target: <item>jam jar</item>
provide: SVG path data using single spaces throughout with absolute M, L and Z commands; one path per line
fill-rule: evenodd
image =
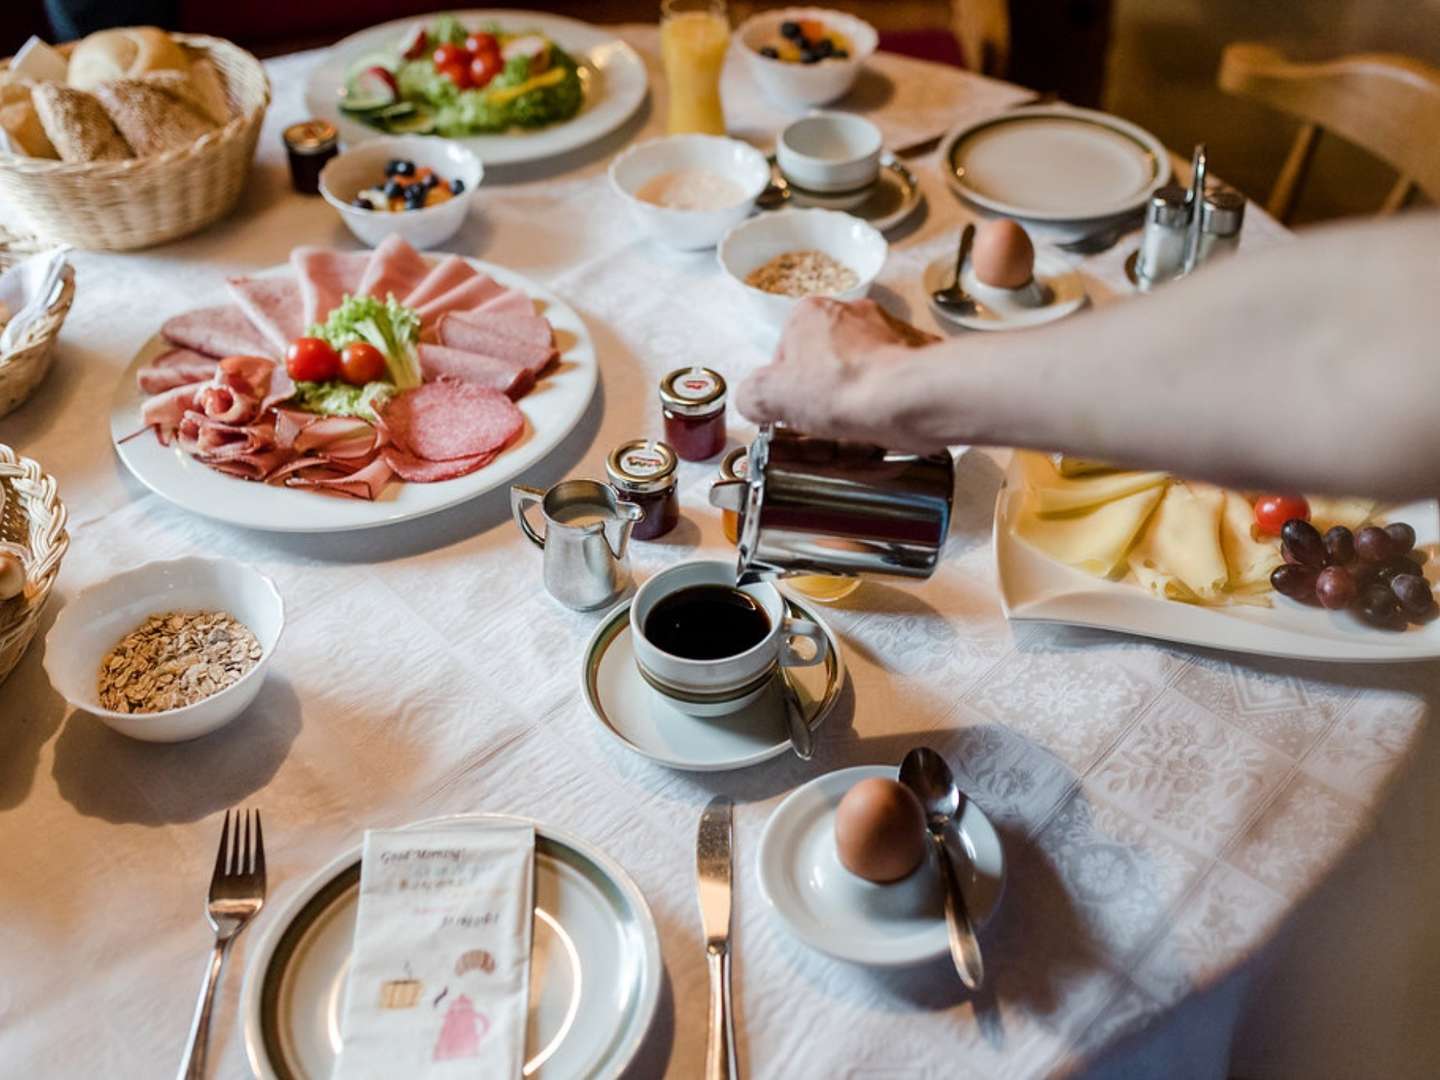
M 678 461 L 675 451 L 666 443 L 653 440 L 632 440 L 619 445 L 607 459 L 607 472 L 610 483 L 620 498 L 640 506 L 645 515 L 634 525 L 632 537 L 637 540 L 651 540 L 670 532 L 679 523 L 679 505 L 676 470 Z
M 724 448 L 726 441 L 725 411 L 727 390 L 725 379 L 711 368 L 694 367 L 678 369 L 667 374 L 659 383 L 666 440 L 680 458 L 689 461 L 702 461 L 713 457 Z
M 721 481 L 732 481 L 748 479 L 748 467 L 747 463 L 748 447 L 742 446 L 733 450 L 722 459 L 719 472 Z M 722 511 L 722 528 L 725 538 L 732 544 L 738 543 L 740 522 L 740 516 L 738 511 L 726 509 Z
M 290 125 L 284 129 L 283 138 L 287 151 L 293 187 L 299 194 L 319 195 L 320 174 L 324 167 L 338 152 L 338 135 L 336 127 L 326 120 L 312 119 Z

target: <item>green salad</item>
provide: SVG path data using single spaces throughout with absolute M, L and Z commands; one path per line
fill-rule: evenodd
M 384 369 L 380 377 L 361 383 L 342 378 L 297 381 L 291 404 L 303 410 L 324 415 L 357 416 L 376 423 L 378 410 L 396 391 L 418 387 L 423 380 L 417 353 L 421 320 L 416 311 L 397 302 L 392 295 L 384 302 L 370 296 L 347 296 L 331 311 L 325 322 L 309 327 L 307 337 L 324 341 L 338 354 L 348 346 L 359 343 L 371 346 L 383 357 Z
M 347 81 L 340 108 L 358 119 L 391 133 L 430 133 L 453 137 L 535 128 L 571 119 L 583 105 L 584 90 L 577 62 L 548 36 L 536 31 L 511 32 L 492 24 L 470 31 L 452 15 L 442 15 L 427 27 L 419 27 L 392 53 L 372 55 L 355 64 Z

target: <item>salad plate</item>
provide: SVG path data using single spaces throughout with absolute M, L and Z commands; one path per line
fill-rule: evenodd
M 185 510 L 230 524 L 265 531 L 307 533 L 336 532 L 384 526 L 442 511 L 509 483 L 554 450 L 584 417 L 599 379 L 594 344 L 580 316 L 550 290 L 505 267 L 469 258 L 469 263 L 501 284 L 525 291 L 553 326 L 560 358 L 536 389 L 517 402 L 526 424 L 518 438 L 488 465 L 458 479 L 427 483 L 391 483 L 374 501 L 322 496 L 312 492 L 246 481 L 214 471 L 173 444 L 165 447 L 152 437 L 132 437 L 142 426 L 140 416 L 144 397 L 137 384 L 135 372 L 171 347 L 157 334 L 144 344 L 122 376 L 111 405 L 110 429 L 117 453 L 127 468 L 145 487 Z M 253 276 L 290 273 L 288 263 Z
M 644 102 L 648 85 L 645 65 L 634 49 L 610 32 L 580 21 L 536 11 L 496 10 L 468 10 L 453 15 L 469 31 L 493 30 L 530 39 L 542 38 L 574 62 L 583 97 L 577 113 L 534 128 L 512 126 L 489 133 L 442 130 L 476 153 L 486 166 L 534 162 L 572 151 L 607 135 L 628 120 Z M 407 76 L 400 71 L 407 46 L 419 31 L 433 29 L 440 17 L 435 15 L 392 20 L 353 34 L 334 45 L 306 82 L 305 101 L 310 113 L 336 123 L 342 139 L 351 144 L 387 133 L 413 132 L 411 105 L 429 113 L 441 99 L 454 96 L 432 71 Z M 372 67 L 383 67 L 399 76 L 396 103 L 406 115 L 398 118 L 399 128 L 378 126 L 365 115 L 340 108 L 348 93 L 354 95 L 356 76 Z
M 1337 662 L 1406 662 L 1440 658 L 1440 620 L 1391 633 L 1365 625 L 1351 611 L 1328 611 L 1273 594 L 1271 607 L 1243 604 L 1210 607 L 1157 598 L 1132 581 L 1099 579 L 1055 561 L 1018 538 L 1013 531 L 1024 497 L 1024 481 L 1018 458 L 1013 459 L 997 501 L 993 539 L 1002 607 L 1010 620 L 1057 623 L 1115 631 L 1183 644 L 1290 659 Z M 1382 518 L 1409 522 L 1416 530 L 1418 545 L 1432 548 L 1440 539 L 1440 515 L 1433 500 L 1387 509 Z M 1433 557 L 1425 568 L 1433 583 L 1436 572 Z
M 534 918 L 524 1076 L 541 1080 L 618 1077 L 637 1053 L 657 1009 L 662 972 L 658 934 L 643 895 L 620 866 L 592 845 L 564 831 L 509 815 L 475 814 L 418 822 L 413 827 L 462 827 L 487 823 L 527 823 L 535 825 Z M 330 1076 L 341 1046 L 340 1026 L 359 896 L 361 851 L 358 847 L 342 855 L 308 881 L 274 918 L 250 959 L 241 998 L 246 1048 L 253 1074 L 263 1080 L 321 1080 Z

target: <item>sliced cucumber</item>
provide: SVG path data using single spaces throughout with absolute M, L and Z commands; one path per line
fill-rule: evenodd
M 428 134 L 433 133 L 435 126 L 434 114 L 429 110 L 411 105 L 411 113 L 394 116 L 386 116 L 382 112 L 376 121 L 389 132 L 395 134 Z
M 340 100 L 339 107 L 344 112 L 370 118 L 387 109 L 396 107 L 391 97 L 364 97 L 352 90 L 344 94 Z

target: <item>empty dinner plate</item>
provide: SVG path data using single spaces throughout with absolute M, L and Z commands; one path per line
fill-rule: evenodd
M 703 719 L 683 712 L 655 692 L 641 676 L 635 662 L 629 618 L 630 605 L 626 602 L 603 618 L 585 651 L 583 689 L 589 708 L 606 732 L 628 749 L 670 768 L 692 771 L 716 771 L 743 768 L 766 761 L 790 751 L 783 696 L 774 682 L 755 702 L 729 715 Z M 816 730 L 834 708 L 844 682 L 844 662 L 839 639 L 813 608 L 786 598 L 798 617 L 817 623 L 829 642 L 825 664 L 787 669 L 810 728 Z
M 535 825 L 534 918 L 524 1076 L 533 1080 L 574 1080 L 619 1077 L 634 1056 L 650 1025 L 658 1001 L 662 970 L 657 931 L 643 896 L 618 864 L 587 842 L 546 825 L 504 815 L 465 815 L 416 823 L 415 827 L 465 828 L 490 823 L 523 823 Z M 242 999 L 246 1046 L 252 1071 L 264 1080 L 323 1080 L 330 1076 L 341 1045 L 340 1024 L 358 904 L 361 850 L 349 851 L 312 878 L 276 917 L 249 962 Z
M 764 898 L 793 935 L 811 947 L 841 959 L 873 966 L 908 966 L 939 958 L 948 952 L 948 934 L 943 907 L 943 887 L 932 843 L 926 842 L 926 861 L 904 880 L 882 885 L 863 880 L 841 866 L 834 841 L 835 810 L 843 797 L 858 781 L 875 777 L 898 778 L 897 766 L 874 765 L 849 768 L 825 774 L 791 793 L 773 812 L 763 831 L 757 860 L 759 881 Z M 958 825 L 962 851 L 955 865 L 974 925 L 983 927 L 997 908 L 1004 888 L 1005 858 L 1000 839 L 989 819 L 975 803 L 967 800 Z
M 1104 113 L 1061 106 L 1020 108 L 958 129 L 947 135 L 941 151 L 948 182 L 963 199 L 987 211 L 1029 222 L 1060 224 L 1086 222 L 1127 214 L 1140 209 L 1154 190 L 1168 181 L 1171 172 L 1167 152 L 1155 137 L 1132 123 Z

